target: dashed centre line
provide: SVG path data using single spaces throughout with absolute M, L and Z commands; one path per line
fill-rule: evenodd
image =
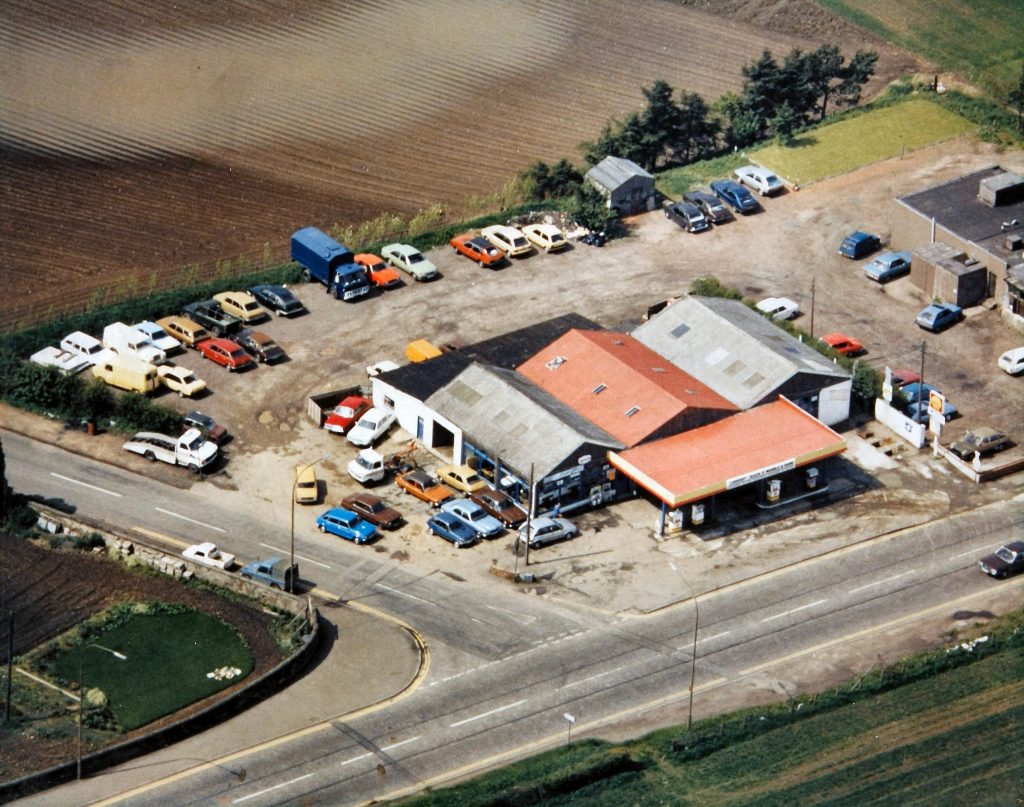
M 827 598 L 826 598 L 783 612 L 766 617 L 760 620 L 762 623 L 776 619 L 804 610 L 808 609 L 821 604 L 827 602 Z
M 848 591 L 849 594 L 853 594 L 860 591 L 890 582 L 913 573 L 909 570 L 880 580 L 871 582 Z
M 455 728 L 513 708 L 527 702 L 528 699 L 523 699 L 513 703 L 493 709 L 489 711 L 451 724 L 449 728 Z
M 223 533 L 227 533 L 225 529 L 209 524 L 175 512 L 159 507 L 155 507 L 156 511 L 185 521 Z
M 414 742 L 420 738 L 420 736 L 416 736 L 378 749 L 382 753 L 387 752 L 401 746 Z M 374 752 L 367 752 L 351 758 L 342 762 L 341 765 L 347 765 L 370 757 L 374 755 Z
M 240 803 L 245 801 L 287 786 L 294 783 L 311 777 L 314 774 L 310 773 L 279 784 L 236 799 L 232 803 Z
M 65 476 L 55 472 L 50 472 L 51 476 L 62 480 L 68 482 L 114 497 L 119 498 L 123 497 L 123 494 L 105 489 L 92 484 L 88 483 Z

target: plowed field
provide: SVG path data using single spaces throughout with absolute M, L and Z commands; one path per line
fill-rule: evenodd
M 451 219 L 463 215 L 468 199 L 493 193 L 533 159 L 576 158 L 578 142 L 595 136 L 606 120 L 640 107 L 641 86 L 659 78 L 712 99 L 741 86 L 740 68 L 767 48 L 777 54 L 834 40 L 853 50 L 867 38 L 806 1 L 747 3 L 728 11 L 746 23 L 662 0 L 642 0 L 627 6 L 607 0 L 549 3 L 542 0 L 447 0 L 428 4 L 299 2 L 295 0 L 246 0 L 149 4 L 93 0 L 10 0 L 0 9 L 0 258 L 6 294 L 0 304 L 0 325 L 10 328 L 49 310 L 78 310 L 108 292 L 171 283 L 189 265 L 211 269 L 224 258 L 256 262 L 286 258 L 288 235 L 300 225 L 352 225 L 385 210 L 406 213 L 440 202 Z M 882 53 L 877 84 L 909 67 L 906 56 L 875 44 Z

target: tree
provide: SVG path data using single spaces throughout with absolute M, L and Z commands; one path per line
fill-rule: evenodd
M 681 110 L 673 100 L 674 89 L 664 80 L 657 80 L 649 87 L 642 88 L 647 105 L 639 119 L 641 131 L 641 139 L 644 162 L 639 164 L 649 170 L 656 168 L 658 162 L 674 144 L 681 127 Z
M 793 132 L 802 125 L 804 121 L 800 115 L 794 111 L 787 102 L 783 102 L 777 109 L 775 114 L 770 121 L 771 129 L 780 140 L 787 143 L 791 140 Z
M 601 133 L 595 141 L 583 141 L 579 147 L 585 162 L 591 167 L 599 163 L 606 157 L 618 153 L 618 138 L 612 127 L 611 123 L 605 125 Z
M 705 157 L 714 151 L 717 126 L 709 120 L 709 109 L 703 98 L 697 93 L 682 91 L 680 95 L 679 110 L 679 122 L 671 146 L 678 161 L 686 163 Z
M 608 220 L 608 210 L 606 198 L 592 185 L 588 183 L 584 183 L 568 205 L 567 214 L 580 226 L 590 230 L 603 230 Z
M 733 149 L 744 148 L 758 139 L 760 126 L 755 112 L 747 107 L 744 99 L 734 93 L 726 93 L 716 102 L 715 107 L 722 120 L 720 127 L 726 146 Z
M 534 162 L 523 172 L 522 177 L 526 186 L 527 198 L 535 200 L 570 198 L 579 187 L 583 178 L 582 173 L 564 158 L 551 166 L 539 160 Z
M 13 492 L 6 480 L 5 459 L 2 444 L 0 440 L 0 528 L 3 528 L 8 522 L 13 502 Z
M 840 75 L 845 60 L 836 45 L 823 45 L 808 55 L 809 69 L 809 86 L 814 93 L 816 99 L 820 99 L 818 106 L 818 119 L 823 120 L 827 112 L 828 103 L 833 93 L 836 88 L 833 83 Z
M 760 58 L 755 62 L 742 68 L 742 73 L 745 79 L 743 89 L 743 107 L 755 116 L 757 123 L 757 136 L 760 137 L 764 132 L 767 122 L 771 118 L 780 99 L 780 89 L 781 69 L 769 50 L 764 50 Z
M 859 103 L 863 87 L 874 73 L 875 66 L 878 59 L 878 54 L 872 51 L 857 51 L 846 67 L 840 70 L 840 83 L 833 90 L 832 95 L 836 106 L 853 106 Z

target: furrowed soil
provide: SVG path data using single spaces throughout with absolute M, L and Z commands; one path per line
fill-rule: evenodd
M 207 591 L 188 587 L 168 577 L 129 572 L 110 559 L 76 551 L 52 551 L 23 539 L 0 534 L 0 555 L 3 559 L 2 582 L 4 615 L 10 610 L 14 613 L 14 656 L 19 656 L 115 603 L 159 601 L 182 604 L 216 617 L 236 629 L 244 638 L 254 656 L 253 676 L 263 675 L 282 659 L 280 649 L 269 632 L 270 618 L 266 613 Z M 3 734 L 0 779 L 7 780 L 66 761 L 73 756 L 72 740 L 46 737 L 27 732 Z M 147 726 L 128 736 L 144 733 L 207 705 L 210 699 L 220 699 L 244 685 L 243 681 L 177 713 Z M 8 622 L 5 617 L 0 625 L 0 663 L 6 665 L 8 646 Z
M 741 68 L 767 48 L 777 55 L 834 41 L 849 52 L 868 45 L 882 54 L 868 96 L 895 76 L 916 69 L 912 58 L 877 41 L 810 2 L 715 3 L 712 15 L 700 4 L 641 0 L 626 14 L 611 0 L 561 3 L 448 0 L 419 8 L 384 2 L 349 4 L 276 0 L 145 5 L 89 0 L 60 3 L 13 0 L 0 7 L 0 259 L 6 292 L 0 306 L 0 328 L 12 329 L 42 316 L 181 281 L 188 266 L 212 273 L 224 259 L 246 267 L 286 260 L 288 235 L 300 226 L 349 226 L 387 211 L 408 215 L 438 203 L 449 221 L 494 205 L 501 187 L 534 159 L 576 158 L 578 143 L 596 136 L 606 121 L 641 107 L 641 87 L 659 78 L 712 100 L 742 84 Z

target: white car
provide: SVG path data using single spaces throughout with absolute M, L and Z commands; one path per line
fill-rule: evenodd
M 492 225 L 482 229 L 481 233 L 489 242 L 502 251 L 509 257 L 524 255 L 529 253 L 532 249 L 531 243 L 527 239 L 523 232 L 513 227 L 505 225 Z
M 225 570 L 229 569 L 234 565 L 235 559 L 234 555 L 220 551 L 213 542 L 205 542 L 190 546 L 181 553 L 184 558 L 203 565 Z
M 741 183 L 756 191 L 763 196 L 771 196 L 784 190 L 784 185 L 776 175 L 767 169 L 758 166 L 748 165 L 735 170 L 734 174 Z
M 183 346 L 181 342 L 168 334 L 163 328 L 153 321 L 143 321 L 132 326 L 142 332 L 148 337 L 150 343 L 160 350 L 167 354 L 183 349 Z
M 543 516 L 532 519 L 529 523 L 529 548 L 538 548 L 544 545 L 563 540 L 570 540 L 578 534 L 578 530 L 573 523 L 564 518 Z M 518 529 L 517 543 L 524 540 L 527 535 L 527 522 Z
M 376 377 L 384 373 L 398 369 L 399 365 L 395 362 L 393 360 L 385 359 L 368 366 L 366 368 L 367 375 L 371 378 Z
M 60 344 L 60 348 L 65 351 L 83 356 L 88 361 L 90 365 L 94 365 L 103 357 L 105 348 L 99 340 L 81 331 L 75 331 L 63 338 Z
M 1011 375 L 1016 375 L 1024 372 L 1024 346 L 1007 351 L 1000 356 L 998 360 L 998 365 L 1002 370 Z
M 798 304 L 788 298 L 770 297 L 756 303 L 757 310 L 774 320 L 789 320 L 796 316 L 799 312 L 799 308 Z
M 417 249 L 411 245 L 398 243 L 393 243 L 382 247 L 381 255 L 388 264 L 401 270 L 412 276 L 415 281 L 420 282 L 435 278 L 439 275 L 436 266 Z
M 538 248 L 546 252 L 557 251 L 567 247 L 569 243 L 560 229 L 552 224 L 541 223 L 524 226 L 522 232 L 528 240 Z
M 46 367 L 54 367 L 66 375 L 73 375 L 83 371 L 92 365 L 92 362 L 83 355 L 51 346 L 47 346 L 29 357 L 31 362 Z
M 161 382 L 171 390 L 178 393 L 180 397 L 192 397 L 206 389 L 206 382 L 196 376 L 194 372 L 185 367 L 168 363 L 157 367 L 157 374 Z
M 395 420 L 395 416 L 392 412 L 376 407 L 371 407 L 348 432 L 347 440 L 357 446 L 370 446 L 385 433 Z

